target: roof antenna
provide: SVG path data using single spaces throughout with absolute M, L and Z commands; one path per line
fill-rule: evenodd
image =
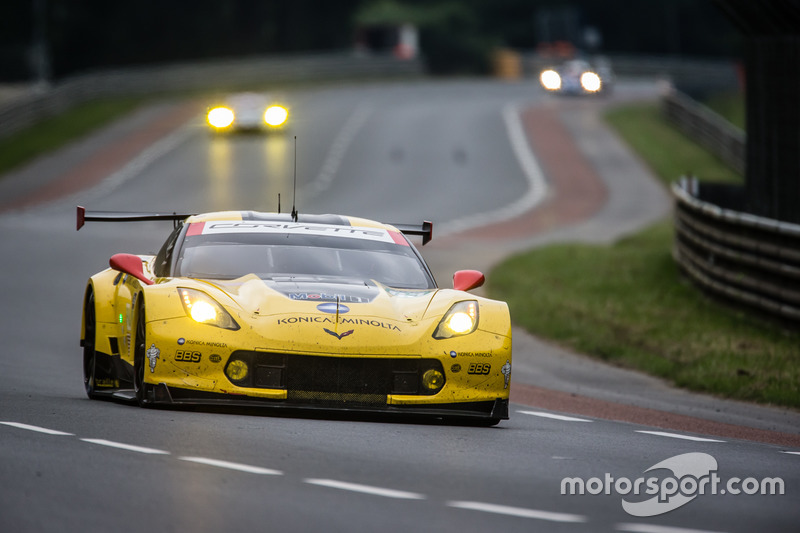
M 280 214 L 281 210 L 281 195 L 282 194 L 278 193 L 278 200 L 277 213 Z
M 296 192 L 297 170 L 297 138 L 295 134 L 294 139 L 294 173 L 293 196 L 293 204 L 292 209 L 291 216 L 294 222 L 298 222 L 298 213 L 296 209 Z

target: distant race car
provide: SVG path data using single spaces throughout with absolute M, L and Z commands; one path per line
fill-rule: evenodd
M 289 119 L 289 112 L 287 107 L 267 95 L 258 93 L 240 93 L 228 97 L 222 104 L 211 107 L 208 111 L 206 117 L 209 126 L 213 131 L 222 132 L 242 130 L 263 131 L 280 130 L 287 126 Z
M 405 235 L 421 235 L 423 245 L 432 238 L 432 223 L 415 226 L 390 225 L 359 218 L 334 215 L 297 215 L 235 211 L 196 215 L 94 212 L 78 207 L 78 229 L 87 221 L 174 220 L 175 227 L 156 256 L 119 254 L 110 258 L 110 267 L 90 277 L 84 294 L 81 338 L 86 392 L 91 399 L 108 397 L 137 402 L 142 406 L 191 404 L 282 407 L 435 415 L 491 426 L 507 418 L 512 356 L 511 324 L 507 304 L 464 292 L 484 284 L 484 275 L 476 271 L 456 271 L 452 289 L 438 288 L 423 258 Z
M 607 93 L 612 88 L 613 76 L 610 68 L 606 62 L 600 61 L 593 65 L 584 60 L 573 60 L 565 62 L 560 68 L 550 68 L 540 72 L 540 82 L 545 89 L 551 92 L 574 95 Z

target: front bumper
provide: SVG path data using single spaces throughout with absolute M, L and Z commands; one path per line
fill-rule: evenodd
M 175 337 L 175 330 L 189 332 L 189 323 L 179 320 L 148 322 L 147 344 L 151 347 L 151 367 L 145 370 L 145 382 L 150 390 L 148 401 L 170 405 L 215 405 L 312 409 L 411 414 L 430 414 L 438 416 L 504 419 L 508 417 L 507 405 L 510 385 L 511 337 L 479 331 L 463 338 L 440 341 L 427 338 L 415 346 L 406 345 L 401 353 L 362 354 L 328 350 L 317 352 L 240 347 L 245 343 L 262 347 L 268 340 L 250 333 L 233 332 L 201 326 L 205 332 L 211 331 L 218 334 L 218 338 L 196 341 L 199 337 Z M 426 387 L 423 376 L 433 370 L 443 375 L 444 384 L 434 391 Z M 232 361 L 245 361 L 247 373 L 232 378 L 228 368 Z

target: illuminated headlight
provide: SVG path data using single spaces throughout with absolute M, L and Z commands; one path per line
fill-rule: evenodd
M 433 335 L 434 339 L 445 339 L 457 336 L 465 335 L 473 332 L 477 328 L 479 317 L 477 301 L 464 301 L 454 304 L 441 320 Z
M 540 81 L 544 88 L 551 91 L 558 90 L 561 88 L 561 77 L 556 71 L 552 70 L 546 70 L 541 73 L 540 77 Z
M 225 128 L 229 126 L 233 123 L 235 117 L 233 111 L 224 107 L 219 107 L 209 110 L 207 120 L 209 124 L 217 128 Z
M 185 311 L 187 315 L 197 322 L 231 330 L 238 330 L 239 326 L 227 311 L 218 303 L 206 294 L 198 290 L 183 288 L 178 289 Z
M 581 76 L 580 80 L 581 84 L 584 90 L 588 92 L 596 92 L 600 90 L 602 85 L 601 79 L 597 73 L 591 72 L 584 72 Z
M 277 106 L 272 106 L 267 109 L 264 115 L 264 121 L 269 125 L 275 127 L 279 126 L 285 123 L 288 117 L 288 111 L 284 107 L 275 105 Z

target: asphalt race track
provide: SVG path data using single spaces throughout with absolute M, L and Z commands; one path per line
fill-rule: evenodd
M 587 101 L 546 96 L 532 83 L 452 81 L 321 88 L 286 95 L 293 114 L 292 128 L 283 134 L 215 136 L 204 130 L 199 103 L 166 102 L 142 110 L 98 134 L 0 179 L 0 292 L 2 296 L 0 328 L 0 531 L 184 531 L 527 531 L 679 533 L 694 531 L 797 531 L 800 523 L 800 445 L 796 413 L 742 408 L 745 415 L 725 418 L 728 424 L 751 418 L 766 432 L 776 429 L 775 440 L 669 429 L 655 420 L 589 416 L 568 408 L 545 408 L 521 394 L 512 397 L 511 419 L 491 429 L 442 424 L 432 421 L 278 413 L 237 413 L 144 409 L 85 398 L 79 340 L 81 301 L 86 280 L 116 252 L 155 253 L 171 227 L 169 223 L 93 224 L 75 232 L 75 204 L 91 209 L 194 212 L 229 209 L 276 210 L 291 210 L 296 137 L 297 208 L 302 212 L 352 214 L 398 223 L 435 222 L 434 242 L 424 249 L 441 286 L 457 268 L 486 268 L 512 250 L 562 239 L 608 240 L 667 213 L 667 197 L 644 176 L 633 176 L 634 185 L 606 181 L 602 205 L 550 228 L 534 220 L 554 197 L 555 168 L 545 153 L 532 153 L 524 134 L 526 108 L 558 109 L 566 134 L 595 129 Z M 537 362 L 535 351 L 549 349 L 521 335 L 515 345 L 512 389 L 545 383 L 572 397 L 568 354 Z M 588 404 L 615 399 L 614 395 L 649 382 L 617 373 L 613 392 L 590 382 L 588 374 L 608 376 L 600 369 L 585 373 Z M 652 385 L 652 407 L 684 414 L 695 399 L 680 400 Z M 619 83 L 615 98 L 654 97 L 653 84 Z M 577 148 L 590 155 L 602 146 L 576 138 Z M 614 167 L 625 154 L 612 158 L 609 175 L 624 178 Z M 781 485 L 784 495 L 754 494 Z M 582 483 L 584 495 L 560 492 Z M 143 148 L 128 154 L 119 148 L 138 144 Z M 624 201 L 618 190 L 634 194 L 636 201 Z M 530 224 L 536 234 L 519 235 Z M 116 154 L 116 166 L 103 159 Z

